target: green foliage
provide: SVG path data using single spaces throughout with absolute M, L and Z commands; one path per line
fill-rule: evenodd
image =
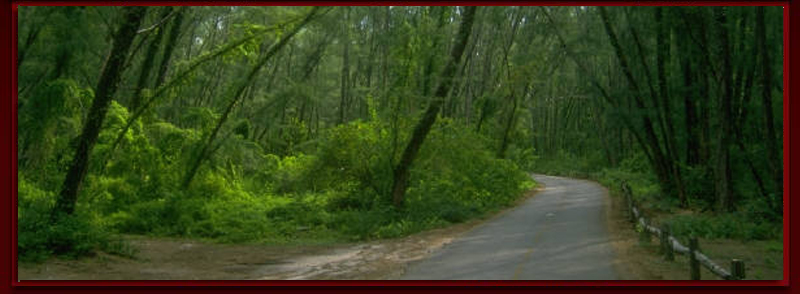
M 449 202 L 452 207 L 447 208 L 448 221 L 459 222 L 494 209 L 510 205 L 526 188 L 527 183 L 531 181 L 528 175 L 510 161 L 495 158 L 488 147 L 489 142 L 485 138 L 448 121 L 443 121 L 435 127 L 421 151 L 417 168 L 412 169 L 411 178 L 412 183 L 408 191 L 409 207 L 413 210 L 425 211 L 444 207 L 429 205 L 428 197 L 435 194 L 443 206 Z
M 369 122 L 353 122 L 323 131 L 311 154 L 301 153 L 280 157 L 268 153 L 241 135 L 228 138 L 210 164 L 210 168 L 203 170 L 189 190 L 182 191 L 174 184 L 180 176 L 187 155 L 200 138 L 199 131 L 181 128 L 167 122 L 137 123 L 125 135 L 119 149 L 108 161 L 102 175 L 98 166 L 88 176 L 78 202 L 78 213 L 62 223 L 50 225 L 47 220 L 56 195 L 20 177 L 19 186 L 20 255 L 26 260 L 40 260 L 54 253 L 77 256 L 99 250 L 126 257 L 135 257 L 136 250 L 120 239 L 111 236 L 116 233 L 166 235 L 213 239 L 222 242 L 249 242 L 284 243 L 392 238 L 471 219 L 510 205 L 526 190 L 532 187 L 531 179 L 511 161 L 494 158 L 490 140 L 446 119 L 438 123 L 423 146 L 418 163 L 412 169 L 407 205 L 401 211 L 392 206 L 388 196 L 393 180 L 392 134 L 374 109 Z M 115 101 L 111 106 L 93 158 L 98 159 L 108 155 L 108 148 L 129 118 L 129 112 Z M 197 108 L 187 114 L 185 123 L 200 128 L 208 127 L 215 115 L 205 108 Z M 232 128 L 232 132 L 243 132 L 247 125 L 241 124 Z
M 774 222 L 781 216 L 776 216 L 765 198 L 747 198 L 736 212 L 726 213 L 694 212 L 680 209 L 677 199 L 662 197 L 661 190 L 642 153 L 636 153 L 621 161 L 618 167 L 612 168 L 600 166 L 592 167 L 587 163 L 591 160 L 562 154 L 558 159 L 539 160 L 535 166 L 537 172 L 585 177 L 593 179 L 612 189 L 617 189 L 622 182 L 628 183 L 633 191 L 634 200 L 652 217 L 657 217 L 660 222 L 669 224 L 673 235 L 680 237 L 696 236 L 709 239 L 724 238 L 743 240 L 772 240 L 782 237 L 782 227 Z M 702 195 L 709 185 L 702 185 L 703 181 L 710 181 L 707 170 L 700 168 L 686 168 L 682 171 L 687 184 L 687 192 L 690 192 L 690 205 L 698 211 L 707 210 L 709 206 L 714 205 L 713 200 L 695 196 Z M 565 168 L 553 161 L 565 162 L 572 168 Z M 584 170 L 572 170 L 575 166 Z M 637 232 L 642 229 L 637 226 Z
M 770 240 L 782 237 L 782 228 L 768 221 L 753 221 L 756 219 L 746 217 L 744 212 L 739 212 L 717 215 L 676 215 L 665 221 L 669 224 L 673 234 L 677 236 L 696 236 L 706 238 L 726 238 L 742 240 Z
M 190 107 L 184 112 L 180 121 L 181 121 L 184 127 L 188 128 L 199 129 L 205 131 L 209 131 L 213 127 L 215 122 L 219 119 L 220 115 L 216 113 L 209 108 L 203 107 Z
M 734 89 L 733 129 L 738 131 L 730 147 L 736 212 L 707 214 L 717 203 L 713 170 L 723 78 L 711 79 L 713 69 L 702 65 L 703 48 L 722 48 L 712 8 L 666 8 L 667 39 L 658 30 L 642 28 L 652 16 L 652 9 L 608 8 L 622 48 L 639 48 L 626 53 L 641 93 L 631 93 L 595 7 L 493 7 L 480 10 L 465 55 L 441 110 L 442 117 L 425 140 L 412 167 L 404 207 L 393 207 L 390 197 L 395 167 L 416 121 L 429 103 L 464 9 L 451 7 L 354 7 L 333 12 L 325 8 L 282 49 L 267 60 L 229 113 L 223 110 L 249 70 L 281 36 L 290 33 L 309 7 L 186 7 L 191 24 L 181 24 L 168 17 L 160 28 L 184 37 L 169 40 L 172 33 L 164 34 L 153 71 L 142 89 L 133 89 L 145 57 L 132 53 L 121 74 L 118 98 L 139 90 L 149 105 L 116 146 L 111 146 L 133 115 L 125 98 L 110 103 L 78 197 L 76 214 L 57 224 L 49 224 L 49 214 L 74 155 L 104 59 L 95 53 L 109 51 L 114 19 L 122 15 L 117 7 L 21 7 L 19 31 L 19 251 L 22 259 L 39 260 L 55 253 L 74 257 L 97 249 L 132 258 L 136 252 L 114 234 L 143 234 L 205 238 L 224 242 L 305 243 L 391 238 L 480 217 L 513 204 L 533 183 L 525 171 L 596 179 L 614 190 L 623 180 L 632 187 L 643 209 L 654 214 L 681 214 L 672 220 L 678 233 L 746 239 L 778 237 L 781 220 L 780 156 L 771 152 L 765 134 L 764 69 L 774 68 L 771 90 L 774 114 L 781 114 L 782 46 L 780 8 L 768 9 L 765 40 L 773 63 L 764 65 L 757 44 L 755 14 L 746 7 L 729 9 Z M 690 207 L 680 208 L 675 198 L 661 194 L 672 187 L 659 187 L 648 153 L 661 152 L 679 169 Z M 224 114 L 226 118 L 190 189 L 177 187 L 187 168 Z M 642 60 L 656 61 L 658 41 L 668 39 L 664 85 L 645 78 Z M 777 115 L 773 122 L 779 143 L 783 118 Z M 644 118 L 654 121 L 653 134 L 645 134 Z M 149 10 L 146 23 L 160 19 L 157 10 Z M 724 60 L 720 50 L 710 50 L 707 58 Z M 648 89 L 669 90 L 666 101 Z M 690 148 L 699 149 L 693 164 L 687 159 Z M 503 159 L 497 159 L 501 142 L 508 142 Z M 649 136 L 655 137 L 655 146 L 640 146 Z M 637 106 L 633 97 L 645 97 L 645 108 Z M 692 44 L 688 34 L 707 37 Z M 636 29 L 639 40 L 629 38 Z M 752 178 L 760 174 L 763 185 Z
M 317 158 L 307 177 L 309 183 L 315 190 L 365 190 L 364 194 L 379 195 L 387 195 L 392 178 L 389 138 L 389 133 L 383 129 L 383 125 L 378 121 L 365 122 L 353 122 L 332 129 L 325 134 L 318 148 Z
M 73 258 L 90 253 L 108 237 L 96 222 L 92 222 L 90 217 L 84 213 L 80 213 L 64 218 L 56 224 L 50 224 L 50 210 L 55 202 L 55 196 L 51 193 L 40 190 L 32 185 L 21 176 L 18 182 L 18 252 L 20 260 L 27 261 L 40 261 L 46 259 L 52 254 L 58 254 Z

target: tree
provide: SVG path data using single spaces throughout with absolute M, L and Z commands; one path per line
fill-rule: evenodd
M 84 125 L 74 157 L 64 181 L 62 188 L 51 215 L 52 221 L 57 221 L 64 216 L 73 213 L 81 184 L 86 174 L 90 154 L 96 142 L 109 105 L 117 89 L 120 76 L 124 70 L 123 65 L 137 30 L 146 12 L 146 7 L 133 6 L 123 8 L 121 24 L 113 36 L 113 46 L 102 72 L 101 77 L 95 89 L 95 97 Z
M 341 87 L 340 92 L 339 119 L 340 125 L 346 121 L 346 111 L 348 107 L 348 90 L 350 86 L 349 78 L 350 80 L 349 58 L 350 54 L 349 53 L 350 44 L 349 35 L 349 20 L 350 8 L 348 7 L 344 9 L 344 18 L 342 30 L 342 47 L 343 45 L 342 58 Z
M 156 55 L 162 40 L 163 30 L 162 28 L 154 28 L 157 32 L 152 36 L 143 60 L 141 64 L 137 83 L 131 98 L 130 108 L 134 110 L 138 109 L 140 106 L 142 97 L 140 96 L 143 89 L 147 88 L 150 75 L 151 75 L 151 70 L 154 64 Z M 172 6 L 165 6 L 161 8 L 161 12 L 159 15 L 159 19 L 166 19 L 172 12 Z
M 646 114 L 638 114 L 638 118 L 644 131 L 642 143 L 644 149 L 651 161 L 652 165 L 659 180 L 662 191 L 667 195 L 672 195 L 677 191 L 681 201 L 685 205 L 686 201 L 676 171 L 675 161 L 670 158 L 668 148 L 663 148 L 659 140 L 654 127 L 653 118 Z M 627 57 L 623 51 L 614 29 L 612 28 L 608 13 L 605 7 L 599 7 L 599 12 L 603 21 L 603 25 L 616 54 L 618 60 L 628 84 L 636 108 L 642 110 L 646 108 L 638 83 L 635 78 Z M 635 128 L 630 130 L 635 132 Z
M 765 133 L 768 155 L 776 192 L 776 199 L 782 199 L 783 177 L 783 166 L 781 160 L 780 149 L 774 124 L 774 118 L 772 100 L 772 91 L 773 87 L 772 74 L 772 68 L 770 62 L 769 48 L 766 39 L 765 8 L 761 6 L 756 8 L 756 35 L 758 46 L 760 52 L 761 70 L 761 94 L 764 116 Z
M 259 72 L 278 51 L 288 44 L 292 37 L 296 34 L 320 12 L 320 7 L 314 7 L 299 24 L 295 25 L 289 32 L 281 36 L 281 38 L 277 43 L 273 44 L 249 71 L 245 78 L 231 87 L 229 91 L 230 99 L 222 115 L 217 122 L 216 125 L 206 140 L 205 144 L 201 145 L 191 162 L 183 178 L 181 186 L 184 190 L 188 188 L 201 165 L 212 153 L 212 146 L 223 124 L 226 122 L 234 107 L 240 100 L 244 91 L 254 80 Z
M 430 102 L 427 109 L 420 120 L 415 127 L 412 136 L 403 153 L 400 162 L 395 166 L 394 171 L 392 194 L 393 203 L 397 207 L 401 207 L 403 203 L 405 193 L 408 185 L 409 171 L 420 148 L 436 119 L 444 99 L 450 89 L 454 75 L 470 36 L 475 15 L 476 7 L 470 6 L 465 8 L 457 38 L 452 50 L 449 60 L 440 76 L 440 81 L 433 98 Z
M 732 76 L 731 62 L 727 21 L 727 10 L 723 7 L 715 7 L 714 12 L 717 24 L 717 32 L 721 47 L 722 75 L 722 84 L 721 82 L 722 94 L 718 97 L 719 117 L 719 122 L 720 130 L 717 134 L 716 170 L 715 171 L 717 199 L 721 210 L 726 211 L 732 211 L 734 207 L 733 188 L 732 190 L 730 159 L 731 126 Z

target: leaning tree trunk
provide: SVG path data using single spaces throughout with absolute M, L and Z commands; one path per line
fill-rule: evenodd
M 148 82 L 151 76 L 151 70 L 153 67 L 155 60 L 156 54 L 160 46 L 164 29 L 159 27 L 157 31 L 150 42 L 141 65 L 137 82 L 131 97 L 130 108 L 131 110 L 135 110 L 140 107 L 142 98 L 141 96 L 142 90 L 148 87 Z M 161 9 L 161 13 L 158 19 L 164 19 L 168 17 L 172 11 L 172 6 L 165 6 Z
M 95 90 L 95 96 L 81 134 L 79 143 L 72 162 L 65 178 L 62 188 L 51 215 L 51 221 L 56 222 L 63 216 L 73 214 L 80 186 L 85 176 L 88 166 L 89 156 L 96 142 L 108 108 L 118 85 L 130 47 L 146 11 L 146 7 L 135 6 L 123 8 L 123 20 L 121 26 L 115 33 L 113 39 L 113 46 Z
M 515 93 L 512 93 L 509 97 L 512 103 L 512 106 L 504 128 L 503 135 L 501 140 L 501 144 L 498 150 L 497 157 L 501 159 L 505 158 L 508 147 L 510 135 L 514 126 L 515 120 L 515 115 L 517 110 L 518 104 L 517 99 Z
M 652 156 L 648 157 L 659 181 L 659 185 L 663 193 L 669 195 L 673 195 L 674 189 L 677 185 L 671 168 L 673 164 L 668 156 L 662 149 L 655 131 L 653 120 L 646 114 L 640 114 L 639 118 L 644 129 L 643 139 L 638 139 L 642 143 L 645 150 L 649 149 Z M 620 66 L 628 82 L 628 86 L 633 94 L 633 101 L 638 109 L 642 110 L 646 109 L 638 84 L 634 77 L 626 56 L 623 51 L 615 32 L 612 27 L 609 18 L 607 10 L 601 6 L 599 10 L 603 25 L 616 54 Z M 634 132 L 632 125 L 629 129 Z
M 171 58 L 180 35 L 180 30 L 181 30 L 185 14 L 189 7 L 181 7 L 175 16 L 171 26 L 163 52 L 156 79 L 153 89 L 160 87 L 164 82 L 166 78 L 166 74 L 169 67 Z
M 245 78 L 233 86 L 229 103 L 206 141 L 196 154 L 185 174 L 181 186 L 183 189 L 187 189 L 190 185 L 193 179 L 203 162 L 210 157 L 213 152 L 212 146 L 222 126 L 226 121 L 234 107 L 239 101 L 244 91 L 253 81 L 259 72 L 274 55 L 290 41 L 292 37 L 296 34 L 317 15 L 320 7 L 314 7 L 300 24 L 296 25 L 291 31 L 281 37 L 280 41 L 270 47 L 262 58 L 250 70 Z
M 400 161 L 394 169 L 394 174 L 392 194 L 393 202 L 396 207 L 401 207 L 403 203 L 405 193 L 407 188 L 410 168 L 420 148 L 436 119 L 442 104 L 451 86 L 456 71 L 457 65 L 460 61 L 472 30 L 476 8 L 475 6 L 465 7 L 465 12 L 461 21 L 460 28 L 457 37 L 458 38 L 451 52 L 451 56 L 440 77 L 440 82 L 432 100 L 422 118 L 416 125 L 410 141 L 406 147 Z

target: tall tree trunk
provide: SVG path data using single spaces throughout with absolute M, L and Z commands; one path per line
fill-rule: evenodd
M 41 22 L 33 25 L 29 30 L 25 38 L 24 44 L 18 44 L 17 65 L 17 69 L 19 69 L 23 63 L 24 60 L 27 53 L 38 38 L 39 34 L 44 26 Z M 49 15 L 53 12 L 48 12 L 45 16 Z
M 265 54 L 250 70 L 245 78 L 234 85 L 231 89 L 231 95 L 229 103 L 205 143 L 196 154 L 183 178 L 181 186 L 184 189 L 189 188 L 193 179 L 203 162 L 210 157 L 213 152 L 209 152 L 222 126 L 226 121 L 231 112 L 242 96 L 244 91 L 253 81 L 259 72 L 273 56 L 289 42 L 293 36 L 312 20 L 312 18 L 319 12 L 319 7 L 314 7 L 306 16 L 301 23 L 297 24 L 291 31 L 281 37 L 277 43 L 271 46 Z
M 664 143 L 666 152 L 668 166 L 676 186 L 675 189 L 682 207 L 687 207 L 688 203 L 679 166 L 678 167 L 679 158 L 676 154 L 675 149 L 675 139 L 671 106 L 668 88 L 667 77 L 668 73 L 666 64 L 670 58 L 669 31 L 664 19 L 664 7 L 657 7 L 655 16 L 657 23 L 657 70 L 659 89 L 659 94 L 662 106 L 662 111 L 661 118 L 666 126 L 665 130 L 666 134 Z
M 110 103 L 118 87 L 118 83 L 123 70 L 123 66 L 133 40 L 144 16 L 146 11 L 146 7 L 138 6 L 131 6 L 122 9 L 123 18 L 119 29 L 114 33 L 113 46 L 102 72 L 95 90 L 95 96 L 80 137 L 78 146 L 56 202 L 51 214 L 51 221 L 57 222 L 64 216 L 73 214 L 81 184 L 85 176 L 88 166 L 89 156 L 96 142 Z
M 505 158 L 505 154 L 508 147 L 508 143 L 510 135 L 513 129 L 515 120 L 515 115 L 517 110 L 518 104 L 517 98 L 516 98 L 514 93 L 510 94 L 510 99 L 512 103 L 512 106 L 507 119 L 505 127 L 504 126 L 503 136 L 501 140 L 501 144 L 498 150 L 497 157 L 502 159 Z
M 710 173 L 712 173 L 711 163 L 712 151 L 712 140 L 710 132 L 710 118 L 712 100 L 709 89 L 711 85 L 709 81 L 717 76 L 714 66 L 711 62 L 710 51 L 709 53 L 707 25 L 705 21 L 701 20 L 698 25 L 699 33 L 699 44 L 703 62 L 699 62 L 699 70 L 695 73 L 698 84 L 698 97 L 697 106 L 700 132 L 699 133 L 700 141 L 699 164 L 708 167 Z
M 177 85 L 190 74 L 200 66 L 222 55 L 255 38 L 255 35 L 241 38 L 207 54 L 198 57 L 191 61 L 187 67 L 174 75 L 166 84 L 156 87 L 153 93 L 144 103 L 141 107 L 133 112 L 128 119 L 122 129 L 118 134 L 109 151 L 109 156 L 113 154 L 130 128 L 157 100 L 160 96 L 165 94 L 168 90 Z
M 346 110 L 348 102 L 348 92 L 350 72 L 349 67 L 349 47 L 350 43 L 349 36 L 349 21 L 350 7 L 345 7 L 344 18 L 342 32 L 343 53 L 341 79 L 340 99 L 339 120 L 339 124 L 343 124 L 346 119 Z
M 662 149 L 660 145 L 654 128 L 652 119 L 647 114 L 639 114 L 640 118 L 644 130 L 643 147 L 650 150 L 651 157 L 650 157 L 653 168 L 659 181 L 659 185 L 662 191 L 667 195 L 672 195 L 676 186 L 670 167 L 671 164 Z M 608 13 L 605 7 L 598 7 L 606 32 L 616 53 L 619 63 L 628 82 L 628 86 L 633 94 L 633 101 L 638 109 L 642 110 L 646 108 L 637 83 L 634 77 L 628 62 L 609 20 Z
M 770 49 L 766 43 L 765 8 L 762 6 L 758 6 L 756 11 L 757 15 L 756 33 L 761 62 L 762 77 L 761 86 L 762 101 L 764 113 L 767 147 L 768 155 L 775 186 L 776 199 L 781 199 L 783 190 L 783 168 L 781 160 L 780 147 L 778 143 L 777 136 L 774 124 L 774 118 L 771 93 L 772 89 L 772 73 L 769 52 Z
M 719 97 L 718 103 L 719 129 L 717 140 L 716 165 L 715 175 L 716 181 L 716 193 L 720 210 L 725 211 L 730 211 L 734 208 L 733 190 L 731 184 L 730 151 L 731 113 L 732 87 L 732 72 L 727 19 L 727 10 L 723 7 L 715 7 L 714 10 L 718 28 L 718 35 L 721 47 L 722 75 L 722 82 L 721 87 L 722 93 Z
M 153 35 L 146 52 L 140 68 L 138 79 L 131 98 L 130 109 L 134 111 L 140 107 L 142 97 L 140 96 L 143 89 L 147 88 L 149 79 L 151 76 L 151 70 L 153 67 L 156 55 L 158 51 L 162 39 L 164 28 L 157 28 L 155 34 Z M 172 8 L 171 6 L 165 6 L 161 8 L 159 19 L 163 19 L 170 15 Z
M 436 119 L 441 106 L 452 84 L 455 73 L 471 33 L 473 23 L 476 10 L 475 6 L 465 7 L 456 41 L 452 49 L 450 58 L 443 71 L 440 77 L 438 86 L 433 98 L 421 120 L 417 124 L 410 140 L 403 153 L 400 161 L 394 169 L 394 173 L 392 194 L 393 202 L 396 207 L 403 206 L 404 196 L 407 188 L 410 168 L 413 163 L 420 148 Z
M 694 76 L 692 75 L 691 60 L 689 57 L 690 53 L 686 49 L 680 58 L 683 75 L 684 92 L 683 90 L 685 117 L 685 125 L 687 137 L 686 140 L 686 163 L 690 166 L 696 166 L 699 162 L 699 142 L 697 125 L 698 121 L 696 112 L 695 101 L 695 91 L 693 83 Z
M 169 34 L 167 36 L 167 42 L 163 51 L 155 83 L 153 87 L 154 89 L 160 87 L 164 83 L 174 49 L 179 38 L 185 14 L 189 7 L 181 7 L 176 14 L 172 22 Z
M 511 64 L 509 61 L 509 56 L 512 45 L 513 46 L 517 30 L 523 15 L 515 10 L 512 14 L 512 22 L 509 39 L 503 48 L 503 63 L 506 70 L 506 82 L 511 92 L 507 99 L 511 102 L 512 106 L 508 114 L 506 124 L 504 128 L 499 148 L 497 154 L 497 158 L 505 158 L 505 154 L 509 143 L 509 137 L 514 127 L 515 117 L 518 105 L 518 104 L 515 86 L 511 72 Z M 523 91 L 527 91 L 527 84 L 525 88 Z

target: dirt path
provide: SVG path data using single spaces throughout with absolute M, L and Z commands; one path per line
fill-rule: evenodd
M 324 280 L 331 279 L 371 280 L 399 278 L 408 263 L 422 258 L 486 220 L 475 220 L 470 222 L 415 234 L 408 237 L 355 244 L 304 246 L 239 245 L 206 243 L 198 240 L 133 236 L 127 237 L 131 245 L 138 250 L 135 260 L 101 253 L 93 257 L 74 260 L 52 259 L 40 264 L 19 264 L 19 276 L 22 280 L 233 280 L 283 279 L 287 280 L 306 279 Z M 534 195 L 537 189 L 528 193 L 520 202 Z M 495 219 L 506 212 L 501 212 L 490 218 Z

